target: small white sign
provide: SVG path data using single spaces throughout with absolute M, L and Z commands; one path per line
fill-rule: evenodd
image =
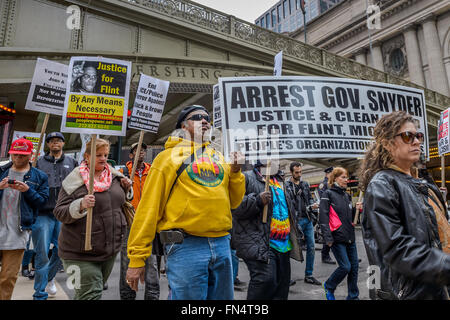
M 215 129 L 219 129 L 222 127 L 221 104 L 219 88 L 219 84 L 217 84 L 213 86 L 213 128 Z
M 449 108 L 441 113 L 438 128 L 438 152 L 440 156 L 441 156 L 449 152 L 450 152 L 449 126 Z
M 275 56 L 274 63 L 274 76 L 281 76 L 282 74 L 283 55 L 283 51 L 281 51 Z
M 64 105 L 68 75 L 68 66 L 63 64 L 39 58 L 38 57 L 35 69 L 25 107 L 25 109 L 62 116 Z
M 147 131 L 153 133 L 157 133 L 166 102 L 170 82 L 158 79 L 142 74 L 141 75 L 131 116 L 127 126 L 130 128 Z

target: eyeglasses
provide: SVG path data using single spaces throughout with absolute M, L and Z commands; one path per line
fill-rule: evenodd
M 86 80 L 90 80 L 94 81 L 97 80 L 97 76 L 95 75 L 84 75 L 83 74 L 82 79 Z
M 210 122 L 210 118 L 209 115 L 199 114 L 195 114 L 197 115 L 194 115 L 187 119 L 187 120 L 198 121 L 202 121 L 200 120 L 204 119 L 208 122 Z
M 407 131 L 405 131 L 394 136 L 394 137 L 399 136 L 400 136 L 404 143 L 408 144 L 412 144 L 416 138 L 417 138 L 420 143 L 423 143 L 424 141 L 424 134 L 420 132 L 415 133 Z

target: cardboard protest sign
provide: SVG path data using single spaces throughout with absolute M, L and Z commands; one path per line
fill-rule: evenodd
M 157 133 L 165 105 L 170 82 L 161 80 L 142 74 L 141 75 L 135 101 L 130 119 L 128 125 L 131 128 Z
M 124 136 L 126 131 L 126 126 L 131 74 L 131 62 L 120 60 L 97 57 L 72 57 L 69 66 L 69 75 L 61 129 L 62 132 L 109 135 Z
M 26 110 L 30 110 L 62 116 L 63 111 L 68 77 L 68 66 L 63 64 L 39 58 L 38 57 L 35 69 L 25 107 Z
M 440 156 L 450 152 L 449 126 L 449 112 L 450 108 L 440 113 L 440 118 L 438 126 L 438 152 Z
M 33 146 L 33 155 L 31 161 L 33 162 L 36 156 L 36 152 L 39 145 L 40 133 L 31 132 L 15 131 L 14 130 L 12 141 L 13 141 L 20 138 L 24 138 L 32 142 Z M 44 154 L 44 143 L 41 143 L 40 151 L 39 152 L 38 157 L 43 156 Z M 44 134 L 43 141 L 45 141 L 45 136 Z
M 241 151 L 248 160 L 271 159 L 273 153 L 278 153 L 279 158 L 354 158 L 362 156 L 370 142 L 376 122 L 385 114 L 404 109 L 418 121 L 418 130 L 428 138 L 425 100 L 423 91 L 418 89 L 382 83 L 350 79 L 311 77 L 284 77 L 259 77 L 219 78 L 221 102 L 223 106 L 222 121 L 222 132 L 224 144 L 224 154 L 228 155 L 231 151 Z M 428 158 L 428 140 L 425 138 L 424 148 Z M 272 139 L 275 133 L 277 139 Z

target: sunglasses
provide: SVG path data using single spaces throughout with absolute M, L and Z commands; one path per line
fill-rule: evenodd
M 208 122 L 210 122 L 210 118 L 209 115 L 199 114 L 195 114 L 197 115 L 194 115 L 187 119 L 187 120 L 198 121 L 202 121 L 200 120 L 204 119 Z
M 424 134 L 420 132 L 415 133 L 407 131 L 405 131 L 394 136 L 394 137 L 399 136 L 400 136 L 404 143 L 408 144 L 412 144 L 414 141 L 416 137 L 420 143 L 423 143 L 424 141 Z

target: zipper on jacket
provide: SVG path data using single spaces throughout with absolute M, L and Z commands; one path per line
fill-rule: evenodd
M 18 225 L 20 232 L 23 232 L 21 224 L 21 201 L 22 195 L 20 192 L 19 197 L 18 214 Z
M 399 287 L 400 289 L 397 295 L 398 299 L 402 299 L 402 296 L 403 298 L 405 292 L 407 289 L 408 280 L 404 276 L 400 276 L 400 279 L 398 280 L 402 279 L 404 280 Z
M 21 209 L 22 197 L 22 193 L 20 193 L 19 196 L 18 214 L 18 225 L 20 232 L 23 232 L 23 229 L 21 225 Z M 27 175 L 26 173 L 23 179 L 23 183 L 24 181 L 25 185 L 28 180 Z M 31 186 L 27 184 L 30 189 L 31 187 Z

